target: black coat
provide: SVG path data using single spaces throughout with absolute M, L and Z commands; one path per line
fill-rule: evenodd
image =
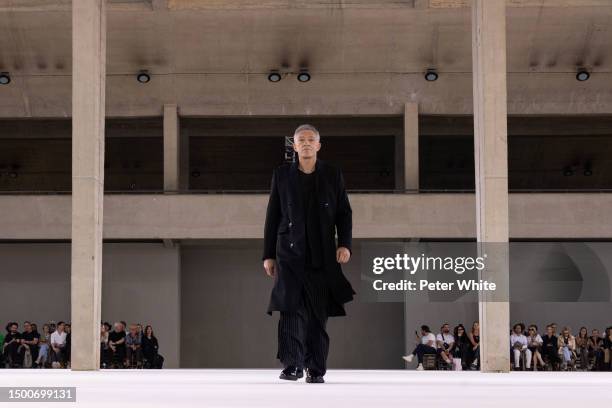
M 277 269 L 268 309 L 269 315 L 274 311 L 295 311 L 298 307 L 304 276 L 306 241 L 304 212 L 298 176 L 298 162 L 282 165 L 274 170 L 271 185 L 271 190 L 266 217 L 264 235 L 264 249 L 262 259 L 276 259 Z M 352 211 L 344 186 L 343 176 L 339 169 L 317 159 L 316 164 L 315 189 L 319 204 L 319 214 L 325 278 L 336 305 L 341 305 L 352 300 L 355 293 L 350 283 L 344 276 L 340 265 L 336 260 L 336 230 L 338 237 L 338 246 L 346 247 L 352 253 Z M 345 315 L 344 309 L 342 307 L 329 309 L 329 316 Z

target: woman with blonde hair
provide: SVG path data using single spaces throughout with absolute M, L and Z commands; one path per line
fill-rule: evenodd
M 563 369 L 567 369 L 570 364 L 571 366 L 572 361 L 575 356 L 576 344 L 574 336 L 572 335 L 568 326 L 565 326 L 562 331 L 558 338 L 558 352 L 562 359 L 562 365 Z

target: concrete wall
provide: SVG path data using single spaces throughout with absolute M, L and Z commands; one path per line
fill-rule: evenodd
M 271 317 L 266 314 L 272 282 L 264 273 L 261 262 L 261 240 L 256 240 L 219 241 L 201 242 L 182 246 L 182 318 L 181 367 L 206 368 L 267 368 L 279 366 L 276 357 L 278 312 Z M 329 368 L 352 368 L 387 369 L 404 367 L 400 357 L 403 351 L 403 304 L 370 304 L 360 303 L 358 296 L 355 301 L 347 305 L 347 317 L 329 318 L 328 329 L 331 338 Z M 345 270 L 355 289 L 359 291 L 359 262 L 355 258 Z

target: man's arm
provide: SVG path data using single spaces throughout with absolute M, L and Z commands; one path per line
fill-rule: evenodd
M 335 221 L 338 238 L 338 247 L 346 247 L 352 255 L 352 211 L 348 197 L 345 188 L 342 172 L 338 169 L 337 194 L 337 208 Z
M 277 232 L 281 217 L 280 198 L 278 190 L 277 172 L 276 169 L 273 173 L 271 184 L 271 190 L 267 207 L 264 231 L 264 247 L 262 259 L 264 261 L 267 259 L 276 259 L 276 254 Z

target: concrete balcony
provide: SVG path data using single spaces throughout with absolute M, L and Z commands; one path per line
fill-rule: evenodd
M 262 238 L 267 198 L 267 194 L 106 194 L 104 206 L 104 238 L 109 239 L 182 239 Z M 349 194 L 353 210 L 354 238 L 475 238 L 475 194 L 463 193 L 392 194 Z M 510 238 L 555 239 L 591 239 L 612 238 L 612 223 L 609 218 L 612 211 L 612 193 L 512 193 L 510 197 Z M 0 240 L 44 240 L 71 239 L 71 198 L 69 194 L 47 195 L 0 195 Z

